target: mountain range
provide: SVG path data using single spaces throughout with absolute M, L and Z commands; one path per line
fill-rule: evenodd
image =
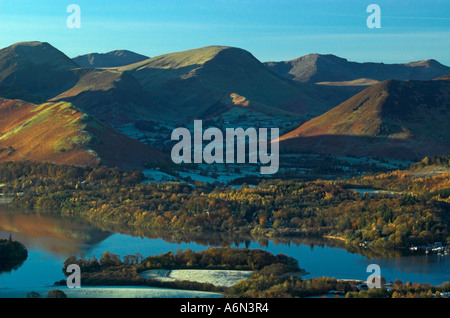
M 151 58 L 125 50 L 111 52 L 104 54 L 91 53 L 72 59 L 46 42 L 21 42 L 0 50 L 0 135 L 0 160 L 32 160 L 87 165 L 108 164 L 125 168 L 140 167 L 164 158 L 164 154 L 155 149 L 122 134 L 117 130 L 128 125 L 161 125 L 169 127 L 191 124 L 194 119 L 215 120 L 253 126 L 300 127 L 281 137 L 283 148 L 294 151 L 416 158 L 429 154 L 448 153 L 448 84 L 449 68 L 433 60 L 402 64 L 356 63 L 331 55 L 310 55 L 288 62 L 262 63 L 249 52 L 239 48 L 223 46 L 213 46 L 162 55 Z M 170 135 L 160 135 L 157 139 L 170 139 Z M 240 122 L 234 117 L 229 114 L 238 114 Z
M 169 121 L 184 124 L 194 119 L 202 119 L 221 114 L 236 107 L 245 108 L 259 114 L 285 118 L 289 117 L 304 121 L 322 113 L 353 95 L 357 91 L 350 89 L 324 89 L 319 86 L 300 83 L 282 78 L 269 70 L 249 52 L 236 48 L 221 46 L 214 46 L 163 55 L 124 66 L 97 68 L 98 53 L 71 59 L 48 43 L 34 42 L 21 42 L 0 51 L 0 83 L 25 90 L 29 95 L 52 101 L 68 101 L 108 124 L 116 127 L 143 119 Z M 107 65 L 119 65 L 125 61 L 114 52 L 107 55 L 116 61 Z M 236 103 L 234 96 L 238 96 L 246 103 Z M 82 67 L 74 62 L 77 61 L 84 65 L 93 65 L 89 67 Z M 127 56 L 137 56 L 127 52 Z M 35 98 L 26 97 L 35 102 Z M 139 59 L 145 58 L 139 54 Z
M 433 59 L 400 64 L 370 63 L 362 63 L 347 61 L 349 60 L 333 55 L 310 54 L 290 61 L 274 62 L 268 62 L 264 65 L 280 76 L 304 83 L 338 83 L 347 82 L 347 85 L 359 85 L 364 86 L 373 84 L 377 81 L 384 81 L 389 79 L 406 80 L 431 80 L 446 75 L 450 74 L 450 67 L 445 66 Z

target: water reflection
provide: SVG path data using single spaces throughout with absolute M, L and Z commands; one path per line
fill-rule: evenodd
M 97 223 L 93 220 L 91 224 L 102 230 L 102 231 L 136 237 L 151 239 L 161 239 L 170 244 L 189 244 L 191 243 L 207 247 L 210 246 L 238 246 L 244 248 L 248 248 L 252 245 L 257 245 L 261 248 L 267 248 L 272 243 L 276 245 L 298 246 L 303 245 L 309 245 L 311 248 L 327 246 L 345 248 L 345 244 L 341 241 L 328 239 L 321 237 L 312 238 L 310 237 L 274 237 L 270 238 L 264 237 L 256 238 L 247 234 L 237 233 L 221 233 L 217 232 L 204 234 L 204 232 L 192 233 L 188 235 L 181 232 L 170 233 L 166 231 L 146 228 L 132 227 L 124 225 Z M 354 250 L 354 253 L 365 252 Z
M 0 274 L 5 273 L 9 273 L 21 267 L 25 261 L 25 260 L 16 262 L 1 263 L 0 266 Z
M 0 274 L 5 273 L 9 273 L 20 268 L 24 263 L 27 260 L 25 259 L 21 260 L 4 262 L 0 262 Z
M 44 211 L 40 212 L 27 212 L 15 210 L 4 205 L 0 205 L 0 239 L 4 239 L 8 238 L 11 232 L 14 240 L 21 242 L 28 248 L 40 249 L 49 252 L 54 255 L 62 256 L 73 255 L 78 255 L 91 246 L 97 244 L 109 237 L 112 233 L 103 231 L 88 223 L 75 218 L 62 217 Z

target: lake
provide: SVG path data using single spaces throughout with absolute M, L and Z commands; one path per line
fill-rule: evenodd
M 262 249 L 275 254 L 282 253 L 297 259 L 301 267 L 310 273 L 306 278 L 324 276 L 345 279 L 357 279 L 365 281 L 370 274 L 366 272 L 368 264 L 378 264 L 381 268 L 381 274 L 389 281 L 399 280 L 439 285 L 450 280 L 450 256 L 425 255 L 372 258 L 349 252 L 334 241 L 312 240 L 302 240 L 280 241 L 269 240 L 259 241 L 223 236 L 203 238 L 180 238 L 162 237 L 157 234 L 149 234 L 137 236 L 125 230 L 104 228 L 79 219 L 56 216 L 45 212 L 33 212 L 14 210 L 3 204 L 0 208 L 0 238 L 7 239 L 11 233 L 13 239 L 22 242 L 29 251 L 28 259 L 15 271 L 0 274 L 0 297 L 10 297 L 18 290 L 39 290 L 64 278 L 62 271 L 63 263 L 69 256 L 76 255 L 96 256 L 98 259 L 106 251 L 123 256 L 141 253 L 144 257 L 188 248 L 194 251 L 200 251 L 212 247 L 247 247 L 253 249 Z

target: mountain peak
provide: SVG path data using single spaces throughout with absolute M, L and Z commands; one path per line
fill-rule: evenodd
M 449 68 L 447 67 L 436 60 L 434 59 L 428 59 L 426 60 L 417 61 L 413 62 L 404 64 L 411 67 L 418 67 L 433 68 L 437 69 L 446 70 Z
M 213 45 L 215 46 L 210 46 L 178 52 L 161 55 L 142 62 L 143 63 L 136 63 L 157 68 L 168 69 L 176 69 L 196 65 L 200 66 L 213 59 L 221 52 L 227 50 L 238 50 L 238 49 L 225 46 Z M 135 68 L 134 64 L 131 68 Z
M 50 46 L 50 44 L 48 42 L 32 41 L 25 41 L 21 42 L 18 42 L 10 46 L 14 48 L 23 46 L 26 47 L 46 46 Z
M 139 54 L 128 50 L 115 50 L 105 53 L 92 53 L 75 57 L 73 60 L 79 65 L 83 67 L 94 68 L 100 68 L 119 67 L 136 63 L 149 59 L 149 57 L 144 55 Z
M 80 67 L 63 53 L 48 43 L 33 41 L 31 42 L 20 42 L 0 50 L 0 83 L 6 85 L 17 87 L 29 93 L 46 99 L 54 96 L 66 90 L 76 82 L 77 76 L 73 73 Z
M 19 42 L 1 50 L 0 51 L 0 61 L 9 65 L 12 63 L 18 65 L 22 64 L 27 65 L 31 64 L 34 65 L 49 65 L 60 70 L 69 70 L 80 67 L 63 53 L 48 43 L 46 42 L 30 41 L 28 42 Z
M 338 61 L 348 61 L 347 59 L 339 57 L 333 54 L 326 54 L 313 53 L 306 55 L 290 61 L 304 60 L 315 59 L 315 60 L 322 59 L 326 59 Z

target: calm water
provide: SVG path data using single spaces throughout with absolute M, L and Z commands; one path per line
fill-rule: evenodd
M 450 256 L 415 256 L 388 258 L 368 258 L 361 255 L 350 253 L 342 248 L 323 245 L 287 242 L 283 243 L 248 241 L 244 242 L 219 240 L 214 243 L 203 243 L 199 240 L 176 242 L 166 239 L 136 237 L 104 230 L 79 220 L 50 216 L 45 213 L 21 213 L 9 210 L 5 205 L 0 205 L 0 238 L 8 238 L 11 232 L 14 239 L 23 242 L 29 251 L 29 257 L 20 268 L 9 273 L 0 274 L 0 289 L 31 289 L 51 285 L 55 282 L 64 278 L 62 267 L 65 260 L 72 255 L 101 256 L 103 252 L 108 251 L 122 256 L 138 253 L 144 256 L 159 254 L 189 248 L 195 251 L 200 251 L 212 246 L 248 247 L 254 249 L 263 249 L 275 254 L 282 253 L 297 259 L 301 267 L 310 273 L 307 277 L 325 276 L 338 278 L 366 280 L 369 274 L 365 271 L 369 264 L 379 264 L 383 275 L 389 281 L 398 280 L 425 283 L 437 285 L 450 281 Z

